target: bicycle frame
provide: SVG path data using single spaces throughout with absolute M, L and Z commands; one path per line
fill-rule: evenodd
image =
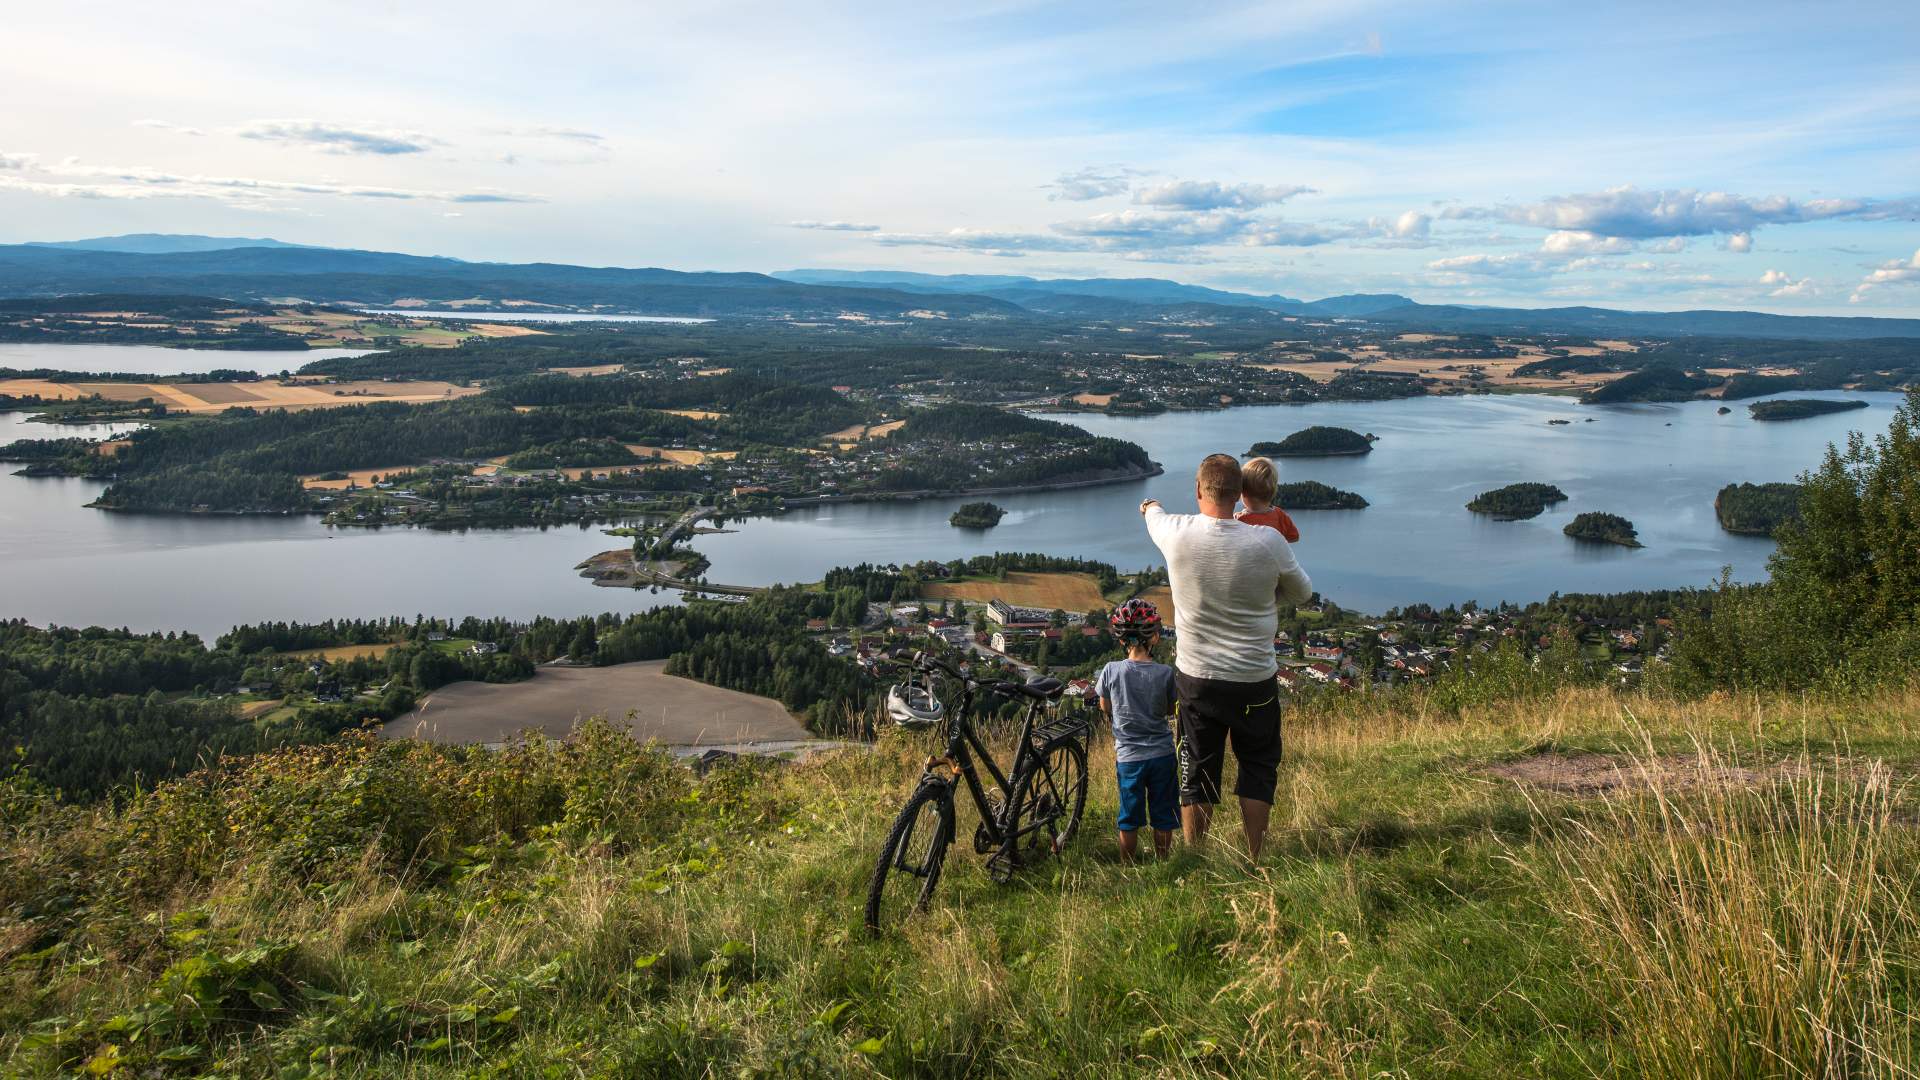
M 958 705 L 945 720 L 945 755 L 927 760 L 925 771 L 930 775 L 942 764 L 949 765 L 965 781 L 990 840 L 995 843 L 1005 842 L 1004 815 L 1011 811 L 1012 791 L 1010 773 L 1017 773 L 1024 758 L 1033 753 L 1031 738 L 1043 702 L 1031 699 L 1024 709 L 1016 753 L 1009 772 L 1002 771 L 972 722 L 973 707 L 982 684 L 937 660 L 928 658 L 962 683 L 962 692 Z M 1001 797 L 1001 807 L 998 813 L 992 811 L 988 795 L 976 766 L 976 760 L 990 776 Z

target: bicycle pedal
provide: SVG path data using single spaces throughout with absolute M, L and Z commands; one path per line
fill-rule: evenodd
M 985 855 L 992 851 L 995 846 L 995 842 L 984 824 L 976 826 L 973 842 L 976 854 Z

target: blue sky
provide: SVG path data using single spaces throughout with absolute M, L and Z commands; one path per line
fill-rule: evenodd
M 1748 308 L 1796 313 L 1920 315 L 1920 4 L 1276 4 L 553 4 L 307 4 L 277 12 L 252 4 L 153 5 L 105 1 L 15 11 L 0 49 L 13 107 L 0 120 L 0 240 L 56 239 L 132 231 L 206 232 L 463 257 L 736 270 L 826 267 L 1071 276 L 1153 276 L 1309 298 L 1352 291 L 1398 291 L 1429 302 Z

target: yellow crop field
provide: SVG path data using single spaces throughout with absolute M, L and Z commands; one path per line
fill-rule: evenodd
M 415 466 L 405 465 L 355 470 L 346 473 L 346 478 L 334 480 L 322 479 L 326 474 L 318 474 L 301 477 L 302 487 L 311 490 L 344 490 L 350 485 L 361 487 L 370 486 L 378 480 L 382 478 L 412 471 Z
M 921 591 L 925 599 L 959 599 L 979 604 L 997 599 L 1014 606 L 1082 612 L 1107 606 L 1096 581 L 1091 575 L 1075 573 L 1046 573 L 1009 572 L 1004 582 L 986 581 L 940 582 L 924 584 Z
M 688 409 L 667 409 L 662 411 L 674 415 L 697 420 L 712 420 L 723 419 L 727 417 L 727 413 L 708 410 Z
M 389 401 L 416 404 L 468 396 L 484 392 L 478 387 L 464 387 L 441 381 L 388 382 L 371 380 L 323 383 L 306 380 L 285 384 L 273 380 L 227 383 L 62 383 L 36 379 L 0 380 L 0 393 L 16 396 L 34 395 L 46 400 L 72 400 L 96 396 L 112 401 L 135 402 L 149 398 L 173 411 L 189 413 L 215 413 L 238 407 L 297 410 Z
M 396 648 L 398 643 L 385 643 L 339 646 L 282 653 L 280 655 L 294 659 L 320 659 L 330 662 L 336 662 L 360 658 L 377 659 L 383 657 L 389 652 Z
M 617 363 L 586 366 L 556 367 L 547 369 L 552 372 L 564 374 L 573 377 L 585 377 L 607 375 L 617 373 L 623 370 L 624 365 Z

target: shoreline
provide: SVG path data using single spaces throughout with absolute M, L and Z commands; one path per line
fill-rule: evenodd
M 684 514 L 663 532 L 660 540 L 668 542 L 683 531 L 691 533 L 700 521 L 722 514 L 730 518 L 778 516 L 793 508 L 871 502 L 919 501 L 928 498 L 946 498 L 1079 489 L 1153 478 L 1164 474 L 1164 465 L 1151 461 L 1151 468 L 1118 475 L 1027 485 L 945 490 L 929 489 L 915 491 L 810 497 L 784 501 L 780 507 L 746 511 L 723 511 L 717 508 L 697 508 Z M 748 596 L 764 591 L 769 587 L 694 582 L 643 567 L 635 563 L 631 546 L 600 552 L 575 565 L 581 577 L 591 577 L 594 586 L 638 588 L 644 585 L 664 587 L 691 593 Z

